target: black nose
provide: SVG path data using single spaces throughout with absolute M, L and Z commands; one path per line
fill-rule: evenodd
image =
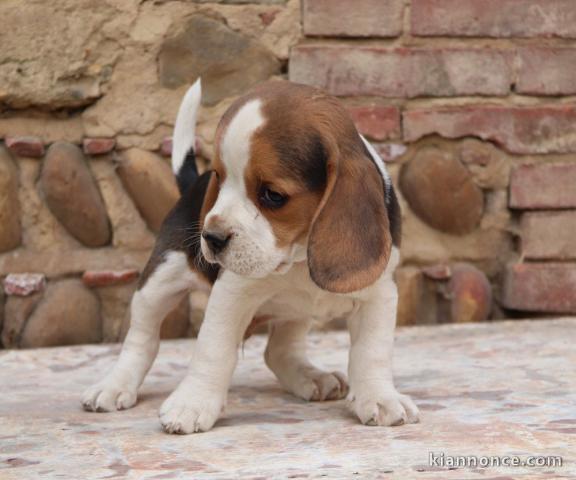
M 229 241 L 231 237 L 231 235 L 213 232 L 203 231 L 202 236 L 208 245 L 211 251 L 216 254 L 220 252 L 225 248 Z

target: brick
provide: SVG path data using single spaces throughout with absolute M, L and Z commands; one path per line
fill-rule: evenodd
M 325 89 L 334 95 L 345 96 L 369 95 L 389 97 L 408 98 L 428 96 L 488 95 L 501 96 L 509 94 L 512 78 L 508 53 L 496 50 L 483 48 L 444 48 L 440 49 L 424 48 L 392 48 L 370 45 L 355 45 L 319 42 L 312 44 L 305 44 L 292 48 L 289 73 L 290 80 L 311 85 Z
M 139 277 L 139 271 L 135 269 L 129 269 L 131 270 L 113 271 L 85 271 L 82 276 L 82 280 L 85 286 L 90 287 L 102 287 L 130 283 Z
M 45 152 L 44 144 L 39 137 L 27 136 L 19 136 L 15 137 L 6 137 L 5 140 L 6 145 L 11 152 L 19 156 L 38 158 L 43 156 Z
M 553 37 L 576 38 L 576 2 L 572 0 L 412 0 L 411 29 L 413 34 L 419 36 L 519 37 Z
M 348 0 L 303 0 L 303 27 L 305 35 L 316 36 L 363 37 L 394 37 L 400 35 L 402 31 L 404 4 L 403 0 L 354 0 L 353 8 Z
M 544 212 L 530 212 L 523 215 L 521 222 L 522 253 L 525 258 L 549 260 L 555 259 L 560 260 L 567 260 L 576 259 L 576 211 L 548 211 Z
M 520 154 L 559 153 L 576 153 L 576 105 L 566 104 L 528 107 L 515 107 L 483 105 L 459 107 L 413 109 L 404 111 L 403 116 L 404 141 L 413 142 L 427 135 L 435 134 L 452 139 L 473 136 L 493 142 L 511 153 Z
M 3 282 L 4 291 L 6 295 L 15 296 L 27 296 L 40 291 L 44 289 L 46 282 L 45 275 L 40 273 L 23 273 L 21 274 L 11 274 L 7 275 Z
M 516 89 L 517 93 L 539 95 L 571 95 L 576 93 L 576 48 L 538 48 L 530 47 L 519 49 L 518 54 L 518 67 Z
M 511 208 L 524 209 L 547 209 L 576 208 L 576 163 L 552 163 L 539 165 L 522 165 L 514 169 L 511 176 L 509 203 Z
M 527 264 L 517 264 L 507 267 L 504 283 L 503 296 L 503 306 L 510 309 L 524 311 L 555 313 L 576 313 L 576 263 L 529 263 Z
M 370 105 L 366 106 L 352 106 L 347 108 L 360 133 L 373 140 L 381 141 L 400 137 L 400 112 L 398 108 L 393 106 L 385 106 Z
M 105 154 L 111 152 L 114 148 L 116 144 L 116 140 L 113 138 L 84 138 L 83 141 L 83 150 L 85 154 L 90 155 L 98 155 Z

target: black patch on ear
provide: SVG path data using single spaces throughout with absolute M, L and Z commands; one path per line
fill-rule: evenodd
M 399 247 L 401 243 L 401 209 L 394 188 L 392 184 L 388 187 L 373 157 L 362 140 L 362 145 L 364 153 L 376 167 L 382 178 L 384 196 L 389 220 L 390 232 L 394 246 Z
M 400 247 L 402 230 L 401 213 L 401 209 L 394 188 L 391 183 L 388 189 L 384 188 L 387 190 L 385 194 L 387 211 L 389 219 L 390 232 L 394 246 Z
M 193 147 L 187 153 L 185 157 L 184 161 L 181 167 L 176 176 L 177 183 L 179 190 L 182 196 L 194 183 L 198 177 L 198 172 L 196 164 L 196 157 L 195 152 Z
M 298 140 L 287 132 L 279 135 L 275 135 L 274 146 L 278 154 L 281 164 L 285 169 L 286 175 L 295 177 L 304 182 L 309 190 L 314 191 L 319 191 L 325 188 L 327 177 L 327 153 L 322 142 L 320 135 L 317 133 L 311 133 Z

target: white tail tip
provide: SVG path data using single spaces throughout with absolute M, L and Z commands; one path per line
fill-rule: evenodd
M 174 174 L 177 175 L 183 164 L 187 154 L 195 145 L 195 134 L 197 117 L 202 95 L 201 79 L 199 78 L 188 90 L 184 96 L 178 112 L 174 129 L 172 153 L 171 161 Z

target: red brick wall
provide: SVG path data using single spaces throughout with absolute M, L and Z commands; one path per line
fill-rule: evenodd
M 289 79 L 318 86 L 345 100 L 361 132 L 368 136 L 387 157 L 394 176 L 401 178 L 409 163 L 431 144 L 467 166 L 475 183 L 482 189 L 485 204 L 483 217 L 476 230 L 485 231 L 495 224 L 505 239 L 481 254 L 483 237 L 478 231 L 457 237 L 409 226 L 422 223 L 415 219 L 409 199 L 402 199 L 408 230 L 404 236 L 410 247 L 403 261 L 402 284 L 421 289 L 428 268 L 464 260 L 479 267 L 490 279 L 495 295 L 492 317 L 564 312 L 576 313 L 576 110 L 576 0 L 302 0 L 303 40 L 292 49 L 289 66 Z M 460 153 L 469 139 L 474 139 L 471 156 Z M 432 254 L 428 252 L 430 244 L 443 246 Z M 404 294 L 411 299 L 427 297 L 410 292 Z M 490 149 L 489 160 L 484 159 L 483 147 Z M 418 240 L 416 232 L 425 232 Z

